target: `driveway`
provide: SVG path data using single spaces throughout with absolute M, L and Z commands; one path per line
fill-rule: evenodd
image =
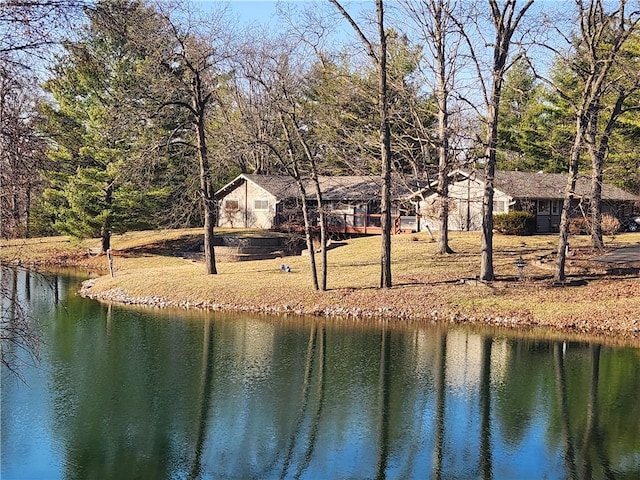
M 640 263 L 640 244 L 620 248 L 599 257 L 594 258 L 591 260 L 611 264 L 623 264 Z

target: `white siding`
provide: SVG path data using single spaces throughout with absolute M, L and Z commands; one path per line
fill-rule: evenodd
M 250 182 L 245 181 L 236 188 L 221 199 L 219 205 L 218 226 L 225 228 L 255 228 L 268 229 L 272 228 L 274 222 L 276 209 L 276 198 L 272 195 L 260 187 Z M 237 210 L 225 208 L 228 205 L 235 205 L 237 201 Z
M 450 203 L 448 227 L 451 231 L 481 230 L 482 222 L 482 209 L 484 189 L 484 183 L 474 180 L 465 180 L 453 183 L 449 187 L 449 195 Z M 420 203 L 420 213 L 423 218 L 423 224 L 428 225 L 431 230 L 439 230 L 437 194 L 433 194 Z M 499 191 L 494 191 L 494 214 L 508 213 L 511 198 Z

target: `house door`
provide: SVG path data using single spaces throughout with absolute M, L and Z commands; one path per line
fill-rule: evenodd
M 536 233 L 550 233 L 552 228 L 551 223 L 551 201 L 547 200 L 537 200 L 536 219 Z

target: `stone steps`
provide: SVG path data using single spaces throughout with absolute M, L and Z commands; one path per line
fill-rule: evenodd
M 216 254 L 223 261 L 241 261 L 271 259 L 279 258 L 284 256 L 297 254 L 297 252 L 292 252 L 288 247 L 289 238 L 285 236 L 256 237 L 252 236 L 243 237 L 237 236 L 230 236 L 226 237 L 216 237 L 216 244 L 215 248 Z

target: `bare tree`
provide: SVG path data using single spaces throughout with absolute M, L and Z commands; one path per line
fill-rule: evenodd
M 638 102 L 638 93 L 640 93 L 640 78 L 637 73 L 637 64 L 638 56 L 631 51 L 623 51 L 616 63 L 615 70 L 605 88 L 605 96 L 608 98 L 598 102 L 597 108 L 594 108 L 589 118 L 585 134 L 585 141 L 591 160 L 591 193 L 590 200 L 591 242 L 593 247 L 597 249 L 604 249 L 602 215 L 602 188 L 604 176 L 604 171 L 609 151 L 611 138 L 622 116 L 640 109 Z
M 24 69 L 15 68 L 7 70 L 0 64 L 0 138 L 0 238 L 12 238 L 29 236 L 29 229 L 32 200 L 42 191 L 42 179 L 37 171 L 46 164 L 45 143 L 37 131 L 34 120 L 36 116 L 33 80 Z
M 37 131 L 34 123 L 38 72 L 44 70 L 52 53 L 66 35 L 70 34 L 69 29 L 78 19 L 86 2 L 73 0 L 8 0 L 0 3 L 0 215 L 0 237 L 28 235 L 28 224 L 32 201 L 36 197 L 41 186 L 41 181 L 38 170 L 43 164 L 45 158 L 43 141 Z
M 215 104 L 221 101 L 220 97 L 230 69 L 230 63 L 234 50 L 232 46 L 234 34 L 225 9 L 217 9 L 207 18 L 199 18 L 192 10 L 159 4 L 158 8 L 167 25 L 173 49 L 157 51 L 158 74 L 164 76 L 166 80 L 157 83 L 155 93 L 159 111 L 165 108 L 177 108 L 186 113 L 186 124 L 178 126 L 171 142 L 187 142 L 194 148 L 199 164 L 199 191 L 201 199 L 204 227 L 204 252 L 207 274 L 217 274 L 214 245 L 215 241 L 214 231 L 216 216 L 216 204 L 212 182 L 212 168 L 207 138 L 207 122 Z M 192 143 L 186 136 L 193 136 Z M 180 137 L 180 131 L 186 135 Z
M 78 21 L 84 7 L 88 6 L 93 2 L 82 0 L 5 0 L 0 6 L 0 56 L 7 58 L 5 54 L 15 54 L 20 53 L 25 55 L 11 58 L 12 63 L 19 63 L 23 66 L 35 67 L 34 57 L 43 60 L 51 53 L 51 48 L 56 46 L 69 35 L 69 28 Z
M 456 75 L 459 71 L 461 58 L 458 51 L 462 39 L 455 22 L 457 4 L 448 0 L 433 0 L 421 1 L 407 0 L 401 4 L 418 31 L 418 36 L 430 55 L 422 61 L 426 65 L 424 76 L 434 93 L 437 112 L 437 126 L 435 146 L 438 158 L 438 173 L 437 192 L 439 199 L 439 231 L 437 251 L 442 254 L 453 253 L 449 245 L 449 175 L 455 155 L 451 150 L 452 129 L 450 119 L 450 98 L 454 89 Z
M 279 164 L 294 181 L 297 187 L 302 208 L 306 244 L 309 255 L 311 276 L 314 289 L 327 290 L 327 261 L 326 246 L 327 242 L 326 213 L 323 208 L 318 163 L 319 151 L 313 137 L 313 119 L 305 93 L 308 73 L 304 54 L 298 50 L 299 45 L 291 44 L 284 39 L 275 39 L 268 41 L 263 38 L 259 48 L 246 48 L 241 66 L 245 76 L 244 85 L 238 84 L 238 104 L 243 120 L 243 128 L 246 143 L 260 147 L 266 146 Z M 322 263 L 320 283 L 318 278 L 313 237 L 314 214 L 308 199 L 309 190 L 314 195 L 320 236 Z M 265 130 L 264 122 L 279 125 L 279 131 L 271 129 L 268 135 L 263 135 Z
M 392 288 L 391 256 L 391 230 L 392 226 L 391 217 L 391 142 L 388 96 L 387 73 L 387 33 L 384 26 L 384 0 L 376 0 L 378 46 L 368 38 L 355 20 L 337 0 L 330 0 L 352 27 L 365 47 L 368 54 L 375 64 L 378 71 L 378 105 L 380 117 L 380 147 L 382 179 L 381 208 L 381 220 L 382 234 L 381 259 L 380 288 Z
M 503 83 L 506 72 L 514 62 L 510 62 L 510 50 L 514 40 L 514 35 L 518 29 L 526 13 L 533 4 L 533 0 L 527 0 L 519 8 L 517 0 L 486 0 L 489 11 L 489 19 L 484 20 L 477 16 L 470 25 L 465 25 L 466 20 L 460 19 L 456 20 L 460 31 L 466 39 L 471 60 L 477 71 L 480 89 L 486 110 L 485 115 L 486 132 L 484 142 L 485 184 L 483 200 L 482 244 L 480 278 L 485 281 L 494 280 L 493 255 L 493 203 L 496 161 L 496 151 L 498 140 L 498 116 Z M 491 61 L 488 67 L 488 79 L 484 74 L 485 69 L 481 59 L 481 53 L 476 47 L 478 39 L 476 35 L 480 36 L 479 44 L 491 46 Z M 493 40 L 484 39 L 482 33 L 486 20 L 492 25 L 495 36 Z M 473 35 L 471 32 L 471 24 L 476 29 Z
M 614 68 L 623 47 L 637 27 L 640 20 L 640 11 L 629 12 L 625 0 L 620 0 L 615 10 L 607 11 L 605 3 L 601 0 L 575 0 L 578 31 L 571 43 L 579 55 L 580 61 L 573 64 L 582 79 L 582 90 L 580 96 L 575 103 L 575 133 L 569 161 L 569 171 L 562 210 L 554 280 L 560 282 L 566 279 L 565 268 L 567 251 L 569 243 L 569 233 L 570 213 L 577 183 L 580 157 L 586 138 L 593 144 L 595 140 L 593 136 L 603 98 L 615 74 Z M 571 98 L 555 84 L 556 91 L 566 98 Z M 601 179 L 596 173 L 594 181 L 601 184 Z M 606 143 L 601 145 L 606 151 Z

